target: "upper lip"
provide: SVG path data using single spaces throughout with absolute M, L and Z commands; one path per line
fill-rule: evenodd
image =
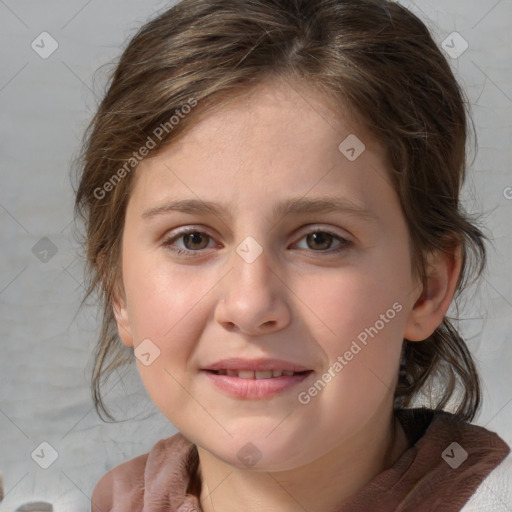
M 205 370 L 231 370 L 252 371 L 281 370 L 299 372 L 312 370 L 310 369 L 298 364 L 278 359 L 268 359 L 266 358 L 254 359 L 231 358 L 218 361 L 203 368 Z

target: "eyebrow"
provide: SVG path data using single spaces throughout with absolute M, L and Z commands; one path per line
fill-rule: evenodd
M 378 217 L 371 211 L 345 198 L 331 197 L 315 197 L 313 198 L 293 198 L 277 204 L 272 211 L 274 218 L 281 217 L 292 214 L 340 212 L 357 216 L 366 221 L 377 221 Z M 143 219 L 149 219 L 172 212 L 179 212 L 193 214 L 210 214 L 221 218 L 234 216 L 232 209 L 213 202 L 196 199 L 171 200 L 161 205 L 145 210 L 142 214 Z

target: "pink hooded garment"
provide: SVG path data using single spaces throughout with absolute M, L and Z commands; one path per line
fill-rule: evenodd
M 409 446 L 395 462 L 347 500 L 337 506 L 332 512 L 452 512 L 466 510 L 487 512 L 494 510 L 512 511 L 512 503 L 503 503 L 503 508 L 493 508 L 488 498 L 475 508 L 466 509 L 465 505 L 473 494 L 474 504 L 475 492 L 497 466 L 504 467 L 502 463 L 510 452 L 510 447 L 495 433 L 478 426 L 462 421 L 450 413 L 417 408 L 395 411 L 409 440 Z M 92 500 L 92 512 L 203 512 L 199 500 L 201 484 L 196 475 L 199 462 L 197 448 L 180 433 L 171 437 L 157 442 L 149 453 L 135 458 L 116 467 L 103 476 L 94 489 Z M 493 493 L 498 503 L 509 498 Z M 487 485 L 483 485 L 489 491 L 493 490 Z

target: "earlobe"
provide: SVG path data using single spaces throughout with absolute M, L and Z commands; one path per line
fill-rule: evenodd
M 109 265 L 105 252 L 103 251 L 98 254 L 96 263 L 99 271 L 102 275 L 104 283 L 109 283 L 113 279 L 112 301 L 111 305 L 119 336 L 123 344 L 129 347 L 133 347 L 133 340 L 126 301 L 126 296 L 122 281 L 121 272 L 117 273 L 119 269 L 116 265 Z
M 442 322 L 454 296 L 459 280 L 462 262 L 460 244 L 444 251 L 439 250 L 427 256 L 427 275 L 424 281 L 422 291 L 411 310 L 404 333 L 404 339 L 411 341 L 422 341 L 428 338 Z
M 114 294 L 112 306 L 113 311 L 116 322 L 119 335 L 123 344 L 129 347 L 133 347 L 133 337 L 132 337 L 128 311 L 124 294 L 117 286 Z

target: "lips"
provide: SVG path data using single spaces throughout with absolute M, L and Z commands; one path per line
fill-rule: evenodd
M 288 370 L 264 370 L 260 371 L 242 370 L 232 370 L 222 369 L 220 370 L 207 370 L 212 372 L 218 375 L 224 375 L 246 379 L 264 379 L 277 378 L 283 376 L 291 376 L 305 372 L 296 372 Z
M 219 374 L 230 375 L 228 372 L 237 372 L 234 375 L 244 378 L 266 378 L 277 377 L 283 375 L 294 375 L 292 374 L 311 371 L 311 369 L 296 363 L 291 362 L 279 359 L 252 359 L 232 358 L 215 362 L 202 368 Z M 272 372 L 269 376 L 268 372 Z M 281 375 L 277 374 L 281 371 Z
M 256 372 L 252 372 L 245 370 L 238 372 L 231 370 L 237 374 L 232 376 L 225 374 L 220 374 L 210 370 L 204 370 L 200 373 L 218 390 L 230 397 L 241 400 L 263 400 L 268 399 L 291 392 L 296 386 L 308 379 L 315 373 L 311 370 L 277 377 L 264 378 L 256 378 Z M 263 371 L 263 375 L 268 375 L 267 371 Z M 244 372 L 248 372 L 244 378 Z
M 200 373 L 204 375 L 214 386 L 225 394 L 238 399 L 249 400 L 257 400 L 268 399 L 291 390 L 313 374 L 313 370 L 299 364 L 279 359 L 252 359 L 232 358 L 215 362 L 202 368 Z

